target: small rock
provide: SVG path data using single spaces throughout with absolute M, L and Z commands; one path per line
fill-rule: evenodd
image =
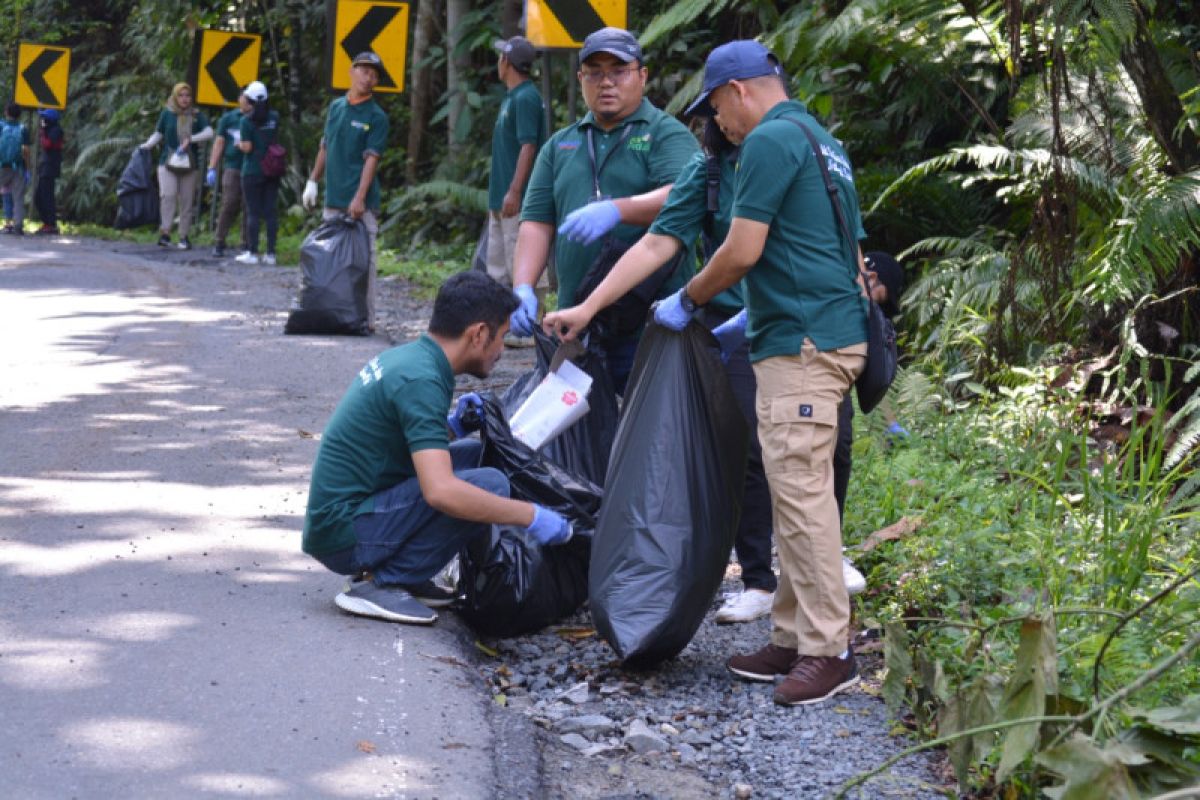
M 587 682 L 582 682 L 574 685 L 559 695 L 563 699 L 574 704 L 579 705 L 588 702 L 589 696 L 589 688 Z
M 612 719 L 603 715 L 593 714 L 563 718 L 557 725 L 558 729 L 564 733 L 579 733 L 592 737 L 605 733 L 612 729 L 616 724 Z
M 607 773 L 611 776 L 617 777 L 621 775 L 623 770 L 620 764 L 615 763 L 608 766 Z
M 753 796 L 753 788 L 750 784 L 742 783 L 734 784 L 733 790 L 734 796 L 737 800 L 747 800 Z
M 577 733 L 570 733 L 560 736 L 560 741 L 569 746 L 581 752 L 591 747 L 592 743 L 583 736 Z
M 635 719 L 630 726 L 623 740 L 624 744 L 639 754 L 654 752 L 665 751 L 669 749 L 668 743 L 662 737 L 655 733 L 640 719 Z
M 661 732 L 667 735 L 674 736 L 678 735 L 679 731 L 672 725 L 668 723 L 662 723 L 660 727 Z
M 609 753 L 619 749 L 616 745 L 598 743 L 591 745 L 587 748 L 581 751 L 582 755 L 589 757 Z

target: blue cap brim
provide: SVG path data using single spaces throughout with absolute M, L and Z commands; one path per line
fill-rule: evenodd
M 685 109 L 685 114 L 689 116 L 713 117 L 715 113 L 708 101 L 712 91 L 719 87 L 715 87 L 712 89 L 702 91 L 696 100 Z

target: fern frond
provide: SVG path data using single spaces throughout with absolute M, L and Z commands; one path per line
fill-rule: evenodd
M 716 14 L 730 4 L 730 0 L 679 0 L 674 5 L 657 15 L 648 25 L 639 40 L 643 47 L 648 47 L 664 36 L 691 23 L 702 14 Z
M 77 170 L 84 165 L 94 160 L 99 153 L 119 147 L 124 148 L 132 148 L 136 143 L 134 139 L 126 136 L 100 140 L 85 147 L 78 153 L 72 168 Z
M 393 203 L 401 205 L 417 200 L 426 199 L 445 200 L 471 211 L 486 213 L 488 208 L 487 191 L 473 186 L 447 180 L 434 180 L 408 187 Z

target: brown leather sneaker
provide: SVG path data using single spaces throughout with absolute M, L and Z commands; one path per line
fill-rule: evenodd
M 860 681 L 852 651 L 847 658 L 803 656 L 797 659 L 785 679 L 776 687 L 773 698 L 777 704 L 792 706 L 819 703 Z
M 735 655 L 728 660 L 727 667 L 734 674 L 745 679 L 757 681 L 770 682 L 780 675 L 787 675 L 798 654 L 796 649 L 779 646 L 770 643 L 752 654 Z

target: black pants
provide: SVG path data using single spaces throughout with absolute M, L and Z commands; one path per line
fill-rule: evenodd
M 57 215 L 55 195 L 55 187 L 57 176 L 39 176 L 34 195 L 34 202 L 39 218 L 44 226 L 57 227 Z
M 749 342 L 745 341 L 726 361 L 726 371 L 736 400 L 750 429 L 747 469 L 743 489 L 742 512 L 735 538 L 735 549 L 745 588 L 774 592 L 778 581 L 772 568 L 772 540 L 773 532 L 771 496 L 763 465 L 760 442 L 758 438 L 755 402 L 757 384 L 749 358 Z M 700 320 L 711 329 L 725 321 L 729 317 L 713 309 L 703 309 Z
M 257 253 L 260 226 L 262 221 L 266 221 L 266 253 L 275 254 L 278 227 L 277 200 L 280 183 L 279 178 L 270 178 L 260 175 L 250 175 L 242 174 L 242 186 L 245 203 L 246 221 L 246 235 L 249 252 Z

